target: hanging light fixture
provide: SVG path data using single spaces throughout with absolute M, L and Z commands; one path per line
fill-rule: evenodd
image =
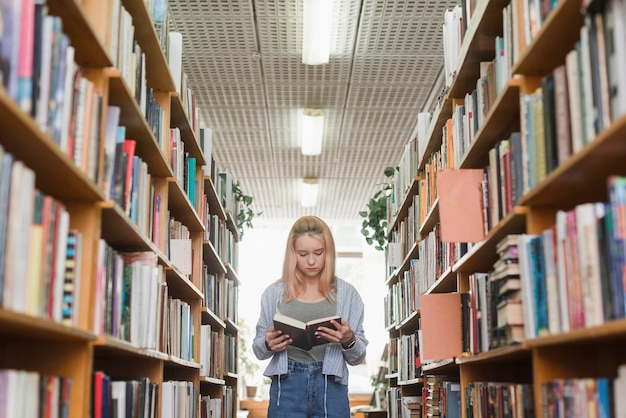
M 306 108 L 299 112 L 299 122 L 298 126 L 301 143 L 301 151 L 303 155 L 317 155 L 321 154 L 324 123 L 324 114 L 323 109 L 318 109 Z
M 333 0 L 304 0 L 303 5 L 303 30 L 302 63 L 308 65 L 317 65 L 329 63 L 330 49 L 331 27 L 333 13 Z
M 318 179 L 314 177 L 305 177 L 301 184 L 301 206 L 306 208 L 313 207 L 317 205 L 318 190 L 319 186 L 318 183 Z

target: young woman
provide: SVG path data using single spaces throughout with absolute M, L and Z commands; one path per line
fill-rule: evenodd
M 292 227 L 287 242 L 282 277 L 276 282 L 267 287 L 261 297 L 261 311 L 253 344 L 253 351 L 261 361 L 272 357 L 263 375 L 272 378 L 268 411 L 268 418 L 307 418 L 311 417 L 348 418 L 350 414 L 348 395 L 348 365 L 359 365 L 365 359 L 367 342 L 363 329 L 364 305 L 358 292 L 352 285 L 335 276 L 335 243 L 328 225 L 318 217 L 306 216 L 297 220 Z M 276 311 L 304 322 L 337 314 L 342 322 L 330 321 L 335 328 L 320 327 L 315 334 L 329 342 L 306 351 L 290 345 L 291 337 L 274 328 L 273 319 Z

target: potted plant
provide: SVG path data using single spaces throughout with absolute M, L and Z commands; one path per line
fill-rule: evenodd
M 232 186 L 234 199 L 235 199 L 237 208 L 236 223 L 240 238 L 243 238 L 245 228 L 253 228 L 253 224 L 252 221 L 255 216 L 260 216 L 263 212 L 254 212 L 251 207 L 253 201 L 253 197 L 243 193 L 239 181 L 234 181 Z
M 375 249 L 382 251 L 385 249 L 387 242 L 388 204 L 388 200 L 391 195 L 393 186 L 393 177 L 398 170 L 398 167 L 387 167 L 384 171 L 384 175 L 392 180 L 382 184 L 381 189 L 377 191 L 369 201 L 367 205 L 367 210 L 359 212 L 359 215 L 365 219 L 362 223 L 361 233 L 365 238 L 368 245 L 374 245 Z

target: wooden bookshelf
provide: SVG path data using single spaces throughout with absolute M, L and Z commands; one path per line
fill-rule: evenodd
M 102 372 L 111 379 L 134 380 L 147 379 L 161 389 L 168 380 L 181 380 L 195 387 L 195 394 L 186 401 L 199 407 L 202 395 L 228 402 L 223 409 L 237 412 L 237 372 L 222 368 L 223 354 L 236 364 L 237 353 L 224 353 L 224 336 L 237 337 L 236 315 L 227 319 L 224 311 L 205 307 L 204 268 L 216 276 L 219 287 L 238 285 L 236 254 L 226 264 L 223 246 L 216 247 L 204 238 L 211 230 L 209 214 L 220 218 L 221 236 L 228 236 L 229 251 L 236 253 L 239 236 L 232 214 L 226 213 L 220 201 L 216 179 L 204 176 L 204 164 L 211 163 L 212 155 L 204 156 L 193 126 L 176 92 L 166 55 L 144 0 L 48 0 L 48 15 L 58 17 L 69 45 L 74 49 L 74 62 L 93 88 L 95 105 L 101 100 L 101 108 L 87 112 L 92 130 L 80 136 L 73 128 L 76 115 L 71 100 L 78 100 L 80 78 L 69 72 L 66 79 L 76 84 L 76 90 L 69 88 L 48 93 L 55 100 L 62 96 L 64 101 L 49 107 L 50 114 L 40 119 L 50 123 L 44 127 L 4 86 L 0 86 L 0 150 L 14 158 L 4 164 L 3 180 L 11 179 L 11 170 L 17 160 L 34 173 L 34 188 L 67 212 L 67 230 L 78 231 L 80 264 L 66 263 L 67 242 L 56 223 L 47 218 L 51 210 L 37 209 L 33 199 L 13 212 L 8 222 L 19 222 L 26 238 L 38 231 L 50 231 L 50 237 L 20 249 L 11 263 L 27 272 L 10 286 L 34 285 L 39 294 L 24 293 L 25 308 L 19 292 L 3 292 L 10 282 L 0 275 L 0 372 L 22 374 L 37 372 L 37 377 L 72 381 L 66 398 L 69 418 L 83 418 L 92 415 L 95 372 Z M 135 160 L 113 172 L 111 182 L 122 180 L 134 162 L 145 170 L 142 189 L 136 193 L 146 200 L 139 207 L 135 195 L 127 209 L 109 197 L 111 184 L 105 192 L 105 177 L 116 160 L 108 158 L 105 140 L 108 105 L 121 108 L 118 126 L 125 126 L 125 139 L 136 140 Z M 146 74 L 132 82 L 145 83 L 158 111 L 158 122 L 152 121 L 136 96 L 139 90 L 125 79 L 112 54 L 114 4 L 127 9 L 135 26 L 134 37 L 146 59 Z M 175 179 L 169 138 L 171 128 L 178 128 L 189 156 L 196 159 L 196 200 L 192 203 L 185 186 Z M 193 254 L 191 274 L 185 274 L 170 257 L 170 217 L 181 223 L 189 234 Z M 177 352 L 173 348 L 177 334 L 163 313 L 171 298 L 182 302 L 190 315 L 184 331 L 180 331 L 181 348 Z M 146 286 L 136 289 L 137 300 L 121 290 L 139 278 L 123 275 L 131 271 L 129 258 L 143 253 Z M 211 344 L 213 376 L 201 376 L 200 350 Z M 135 317 L 133 324 L 125 322 L 125 309 L 133 312 L 150 309 L 150 328 Z M 80 271 L 73 279 L 74 293 L 62 293 L 64 276 L 70 271 Z M 47 224 L 38 225 L 18 212 L 29 213 L 41 210 Z M 24 241 L 2 229 L 1 238 L 14 247 Z M 210 325 L 216 339 L 201 341 L 201 326 Z M 7 218 L 10 202 L 18 202 L 17 191 L 12 191 L 0 216 Z M 53 136 L 52 121 L 62 119 L 60 140 Z M 121 330 L 133 328 L 141 334 L 137 341 Z M 157 395 L 155 416 L 166 418 Z M 65 57 L 52 55 L 56 71 Z M 63 103 L 72 117 L 60 119 Z M 134 40 L 118 37 L 118 48 Z M 93 176 L 77 162 L 87 160 Z M 210 214 L 201 206 L 206 194 Z M 133 303 L 122 307 L 122 295 Z M 78 155 L 80 145 L 89 153 Z M 73 97 L 64 97 L 63 92 L 71 92 Z M 13 417 L 14 411 L 0 411 Z M 33 115 L 38 111 L 35 101 Z
M 462 388 L 489 382 L 504 382 L 530 392 L 525 397 L 527 408 L 534 408 L 534 416 L 539 416 L 547 410 L 546 386 L 556 380 L 589 378 L 613 380 L 617 378 L 619 367 L 625 363 L 626 332 L 624 318 L 603 318 L 602 323 L 564 328 L 558 332 L 530 330 L 520 340 L 495 347 L 482 348 L 477 351 L 472 347 L 454 358 L 442 359 L 422 365 L 422 375 L 400 382 L 397 372 L 387 376 L 390 386 L 399 389 L 401 396 L 418 394 L 431 376 L 458 376 Z M 607 179 L 613 175 L 626 175 L 624 136 L 626 127 L 626 117 L 618 114 L 579 149 L 533 184 L 520 196 L 518 201 L 492 225 L 480 242 L 470 244 L 467 252 L 456 259 L 451 268 L 438 277 L 427 277 L 435 284 L 423 293 L 473 292 L 472 281 L 475 274 L 491 274 L 500 260 L 499 243 L 510 235 L 539 234 L 555 225 L 558 212 L 569 211 L 584 203 L 609 202 Z M 524 126 L 522 103 L 524 98 L 542 85 L 542 79 L 565 62 L 565 58 L 579 40 L 581 27 L 585 24 L 585 13 L 598 13 L 592 4 L 587 11 L 579 2 L 566 0 L 558 3 L 542 20 L 541 26 L 528 45 L 520 48 L 517 62 L 512 63 L 510 77 L 493 102 L 455 169 L 483 169 L 490 164 L 490 153 L 499 143 Z M 480 61 L 494 60 L 494 37 L 504 34 L 503 9 L 509 2 L 479 2 L 465 34 L 455 76 L 433 113 L 425 149 L 418 164 L 420 175 L 428 169 L 430 154 L 439 151 L 443 153 L 442 129 L 462 99 L 476 87 Z M 423 309 L 419 309 L 387 326 L 390 342 L 419 330 Z M 440 221 L 436 203 L 420 227 L 420 240 L 424 240 Z M 406 261 L 384 279 L 390 290 L 387 298 L 394 298 L 391 289 L 409 269 L 410 262 Z M 468 392 L 461 390 L 461 416 L 467 417 Z M 411 191 L 398 207 L 406 207 L 419 192 Z M 420 252 L 409 257 L 427 259 L 431 255 Z M 414 360 L 399 357 L 400 368 Z M 558 300 L 559 315 L 563 315 L 563 300 Z M 514 21 L 512 31 L 518 31 L 522 23 Z M 528 131 L 529 138 L 539 134 L 535 131 Z M 398 219 L 390 227 L 398 229 Z M 591 72 L 599 71 L 592 63 Z M 409 248 L 419 243 L 407 243 Z M 389 304 L 404 303 L 392 300 Z M 512 7 L 522 3 L 511 2 Z

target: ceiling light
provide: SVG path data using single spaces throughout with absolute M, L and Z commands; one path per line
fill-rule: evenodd
M 317 155 L 321 154 L 324 123 L 324 116 L 323 109 L 318 109 L 304 108 L 300 114 L 299 112 L 300 119 L 299 128 L 299 132 L 301 139 L 301 151 L 303 155 Z
M 303 37 L 302 64 L 313 65 L 325 64 L 329 62 L 330 50 L 331 25 L 333 14 L 333 0 L 304 0 L 303 9 Z
M 318 189 L 318 179 L 313 177 L 305 177 L 301 184 L 301 206 L 307 208 L 311 207 L 315 207 L 317 203 Z

